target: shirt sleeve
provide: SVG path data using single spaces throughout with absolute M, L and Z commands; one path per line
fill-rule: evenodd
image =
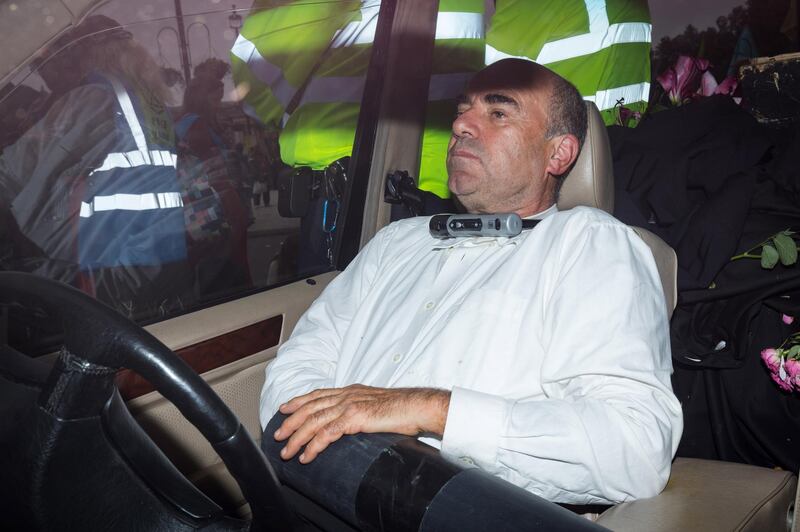
M 552 501 L 581 504 L 614 503 L 657 495 L 667 483 L 671 464 L 682 430 L 682 412 L 670 384 L 671 364 L 667 310 L 655 262 L 647 245 L 629 228 L 615 223 L 598 223 L 574 232 L 559 248 L 549 299 L 544 302 L 544 323 L 527 323 L 531 327 L 538 327 L 545 355 L 540 378 L 544 396 L 513 400 L 459 388 L 453 389 L 442 445 L 444 455 L 474 463 L 488 471 Z
M 396 224 L 384 228 L 366 245 L 346 269 L 331 282 L 300 319 L 290 337 L 280 348 L 276 357 L 266 368 L 266 380 L 260 397 L 260 420 L 262 428 L 267 425 L 281 404 L 296 397 L 320 388 L 329 388 L 335 385 L 334 378 L 344 336 L 361 303 L 372 285 L 380 265 L 382 254 L 396 228 Z

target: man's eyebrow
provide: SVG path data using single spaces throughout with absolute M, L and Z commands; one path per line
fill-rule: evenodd
M 518 102 L 514 99 L 506 95 L 497 93 L 489 93 L 483 96 L 484 102 L 490 104 L 507 104 L 512 106 L 516 108 L 520 108 Z

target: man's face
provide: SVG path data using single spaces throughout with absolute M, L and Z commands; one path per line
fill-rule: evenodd
M 548 207 L 552 203 L 553 187 L 552 178 L 548 179 L 546 162 L 549 143 L 544 137 L 547 118 L 545 112 L 548 106 L 550 90 L 546 83 L 536 83 L 514 86 L 514 81 L 502 83 L 502 76 L 484 75 L 485 71 L 477 75 L 459 105 L 448 150 L 447 163 L 449 188 L 469 212 L 517 212 L 523 216 L 533 214 Z

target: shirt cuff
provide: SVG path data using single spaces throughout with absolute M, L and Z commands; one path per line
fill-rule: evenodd
M 469 464 L 473 463 L 484 469 L 492 469 L 495 464 L 501 432 L 506 424 L 508 406 L 505 399 L 498 396 L 457 387 L 452 389 L 446 423 L 442 441 L 441 452 L 448 457 Z

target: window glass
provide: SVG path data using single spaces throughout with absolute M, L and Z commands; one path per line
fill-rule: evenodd
M 792 0 L 707 0 L 693 3 L 691 8 L 677 9 L 674 0 L 651 0 L 649 4 L 653 23 L 653 73 L 655 78 L 674 65 L 680 55 L 703 58 L 709 61 L 709 70 L 719 82 L 728 76 L 735 76 L 740 64 L 754 57 L 765 57 L 796 51 L 798 43 L 798 18 Z M 656 89 L 658 84 L 654 78 Z
M 380 1 L 260 1 L 245 9 L 224 0 L 188 2 L 162 0 L 144 3 L 120 1 L 102 4 L 81 24 L 50 42 L 0 92 L 0 219 L 0 269 L 31 272 L 71 284 L 141 323 L 164 319 L 218 302 L 329 270 L 344 213 L 339 210 L 348 181 L 347 170 L 379 9 Z M 44 314 L 12 314 L 11 344 L 29 353 L 50 348 L 57 331 Z

